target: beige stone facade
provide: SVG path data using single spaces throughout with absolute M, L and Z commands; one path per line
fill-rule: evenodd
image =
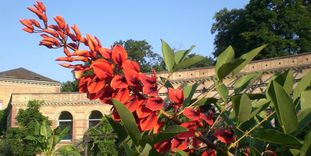
M 0 101 L 1 99 L 3 105 L 2 107 L 3 109 L 6 108 L 9 103 L 10 98 L 12 93 L 59 93 L 60 91 L 60 83 L 56 82 L 50 82 L 29 80 L 16 79 L 4 78 L 0 78 Z
M 59 117 L 63 111 L 69 112 L 72 116 L 72 138 L 71 142 L 77 141 L 83 138 L 83 135 L 89 127 L 89 119 L 91 112 L 95 111 L 99 111 L 103 114 L 110 114 L 110 105 L 106 105 L 97 100 L 91 101 L 87 98 L 85 94 L 75 93 L 13 93 L 11 103 L 12 106 L 11 111 L 10 122 L 11 127 L 17 126 L 15 118 L 17 113 L 19 109 L 25 109 L 29 100 L 44 100 L 44 105 L 40 108 L 40 112 L 44 115 L 49 117 L 52 122 L 53 129 L 59 125 Z

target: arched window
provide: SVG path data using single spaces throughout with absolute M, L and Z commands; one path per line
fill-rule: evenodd
M 73 121 L 73 117 L 72 117 L 71 113 L 67 112 L 68 111 L 65 111 L 61 112 L 61 113 L 58 120 L 58 124 L 61 129 L 65 129 L 67 127 L 69 128 L 69 132 L 66 134 L 62 140 L 71 140 L 72 138 Z
M 89 117 L 89 128 L 94 126 L 98 124 L 101 120 L 103 116 L 101 112 L 99 111 L 92 111 Z

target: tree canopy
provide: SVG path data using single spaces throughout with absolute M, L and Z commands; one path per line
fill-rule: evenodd
M 263 44 L 268 44 L 268 46 L 264 49 L 262 53 L 257 56 L 256 59 L 267 58 L 301 53 L 311 51 L 311 5 L 310 1 L 306 0 L 250 0 L 249 4 L 243 9 L 235 9 L 229 10 L 225 8 L 216 13 L 214 17 L 216 21 L 212 27 L 211 32 L 216 35 L 214 43 L 215 45 L 214 57 L 218 56 L 223 50 L 230 45 L 232 45 L 236 51 L 236 55 L 239 56 L 255 47 L 257 47 Z

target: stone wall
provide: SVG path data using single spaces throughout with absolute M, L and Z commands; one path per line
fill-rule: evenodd
M 41 106 L 40 111 L 43 115 L 48 116 L 52 123 L 52 127 L 54 128 L 58 126 L 58 119 L 62 111 L 68 111 L 72 115 L 73 119 L 73 140 L 70 142 L 75 142 L 78 140 L 82 139 L 84 133 L 88 128 L 88 118 L 92 111 L 99 111 L 103 114 L 109 114 L 111 106 L 102 104 L 100 101 L 94 100 L 96 101 L 91 101 L 87 98 L 85 94 L 75 93 L 32 93 L 27 94 L 12 94 L 12 102 L 11 100 L 12 107 L 10 119 L 10 127 L 14 127 L 18 126 L 15 119 L 19 109 L 25 109 L 29 100 L 44 100 L 45 102 L 43 106 Z M 64 143 L 70 143 L 69 141 Z
M 0 99 L 3 103 L 3 108 L 1 109 L 5 109 L 7 106 L 11 97 L 11 94 L 14 93 L 59 93 L 60 91 L 60 83 L 55 82 L 37 81 L 28 80 L 14 79 L 10 79 L 0 78 Z

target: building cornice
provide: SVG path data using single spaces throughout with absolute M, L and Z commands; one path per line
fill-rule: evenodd
M 4 82 L 17 83 L 29 84 L 36 85 L 42 85 L 55 86 L 59 86 L 62 84 L 59 82 L 54 82 L 46 81 L 42 81 L 30 80 L 20 79 L 6 78 L 0 77 L 0 81 Z

